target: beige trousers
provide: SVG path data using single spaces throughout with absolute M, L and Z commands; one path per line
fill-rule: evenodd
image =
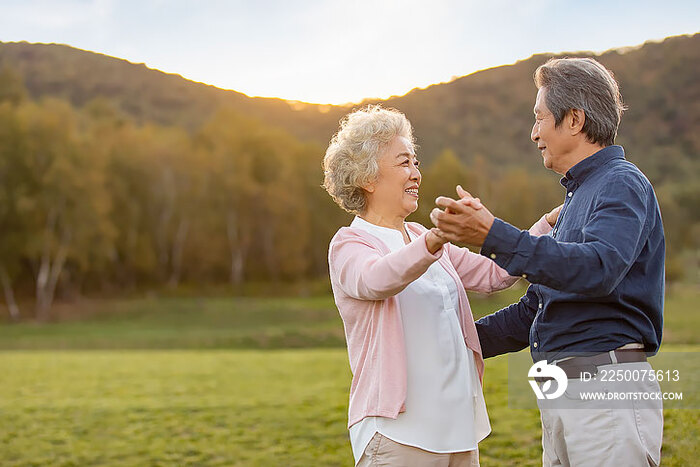
M 608 391 L 654 392 L 660 390 L 657 382 L 648 381 L 619 384 L 603 383 L 591 384 L 570 378 L 567 390 L 561 398 L 559 407 L 549 408 L 540 405 L 542 428 L 543 466 L 602 467 L 622 467 L 659 466 L 663 427 L 662 402 L 598 403 L 580 398 L 580 391 L 598 390 L 603 392 Z M 651 369 L 648 363 L 610 365 L 602 367 L 610 370 L 630 368 Z
M 436 453 L 405 445 L 396 442 L 376 432 L 374 436 L 369 442 L 357 467 L 385 466 L 398 467 L 479 467 L 478 450 L 453 453 Z

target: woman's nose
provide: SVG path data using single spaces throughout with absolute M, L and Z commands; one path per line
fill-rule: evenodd
M 411 180 L 413 180 L 419 182 L 420 182 L 421 178 L 421 174 L 418 168 L 416 167 L 413 168 L 411 175 Z

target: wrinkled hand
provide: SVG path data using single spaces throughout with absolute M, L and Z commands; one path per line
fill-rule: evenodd
M 495 217 L 483 206 L 478 198 L 474 198 L 460 186 L 456 190 L 461 199 L 457 200 L 441 196 L 436 199 L 436 204 L 445 211 L 435 208 L 430 215 L 431 220 L 437 228 L 436 235 L 451 242 L 460 242 L 478 246 L 482 245 L 494 221 Z
M 563 204 L 562 204 L 555 208 L 545 215 L 545 217 L 547 221 L 551 227 L 554 227 L 557 221 L 559 215 L 563 207 Z
M 441 249 L 444 244 L 448 242 L 448 240 L 442 236 L 440 230 L 433 227 L 427 234 L 425 238 L 427 248 L 430 253 L 434 254 Z
M 481 209 L 483 206 L 479 198 L 473 197 L 470 193 L 463 189 L 461 185 L 456 185 L 456 192 L 460 199 L 458 201 L 463 204 L 470 206 L 475 209 Z

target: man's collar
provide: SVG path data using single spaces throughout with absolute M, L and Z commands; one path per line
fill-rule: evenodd
M 625 159 L 624 149 L 618 145 L 613 145 L 604 148 L 584 159 L 569 169 L 566 174 L 561 180 L 561 184 L 566 187 L 571 180 L 579 185 L 593 172 L 613 159 Z

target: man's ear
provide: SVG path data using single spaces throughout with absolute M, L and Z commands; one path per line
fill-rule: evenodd
M 568 128 L 572 136 L 573 136 L 581 132 L 585 123 L 585 114 L 584 110 L 580 109 L 571 109 L 568 113 L 567 118 Z

